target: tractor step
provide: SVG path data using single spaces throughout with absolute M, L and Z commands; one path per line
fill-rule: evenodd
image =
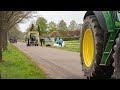
M 109 37 L 106 47 L 105 46 L 105 51 L 103 53 L 102 58 L 100 64 L 101 65 L 106 65 L 106 62 L 112 50 L 113 45 L 115 37 L 116 37 L 116 32 L 112 33 L 114 32 L 112 32 Z
M 113 43 L 114 41 L 115 40 L 110 40 L 107 42 Z
M 104 52 L 104 54 L 109 54 L 109 52 Z

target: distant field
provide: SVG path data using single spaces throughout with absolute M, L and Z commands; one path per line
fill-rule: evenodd
M 26 56 L 23 52 L 19 51 L 16 47 L 11 44 L 8 45 L 8 50 L 3 53 L 3 62 L 4 63 L 0 64 L 1 76 L 2 79 L 46 79 L 47 77 L 45 73 L 44 73 L 42 69 L 40 69 L 37 65 L 33 63 L 30 57 Z
M 51 44 L 52 46 L 52 48 L 56 48 L 65 50 L 69 51 L 78 52 L 80 51 L 80 41 L 78 40 L 75 40 L 71 41 L 65 41 L 65 46 L 63 47 L 54 47 L 53 44 L 55 43 L 49 42 L 44 43 L 46 44 Z

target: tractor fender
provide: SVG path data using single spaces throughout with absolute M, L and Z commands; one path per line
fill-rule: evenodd
M 95 15 L 100 25 L 103 30 L 107 31 L 107 27 L 105 19 L 103 15 L 102 11 L 87 11 L 84 16 L 83 22 L 85 18 L 90 15 Z

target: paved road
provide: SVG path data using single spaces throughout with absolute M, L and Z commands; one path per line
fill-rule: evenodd
M 39 47 L 35 46 L 27 47 L 25 43 L 18 42 L 17 44 L 14 44 L 16 47 L 28 55 L 32 58 L 33 58 L 33 60 L 39 67 L 43 69 L 50 79 L 86 79 L 86 76 L 85 78 L 81 69 L 80 58 L 79 53 L 66 51 L 53 48 L 45 47 L 37 46 Z

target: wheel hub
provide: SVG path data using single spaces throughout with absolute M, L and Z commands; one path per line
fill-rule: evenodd
M 83 39 L 82 49 L 84 62 L 87 67 L 91 67 L 90 66 L 92 63 L 94 56 L 94 41 L 92 32 L 88 27 L 85 31 Z

